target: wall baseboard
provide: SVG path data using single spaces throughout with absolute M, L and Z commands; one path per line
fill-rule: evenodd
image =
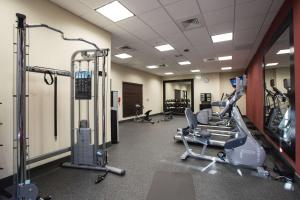
M 58 167 L 60 167 L 61 163 L 63 163 L 69 161 L 70 161 L 70 155 L 69 155 L 62 158 L 46 163 L 30 169 L 29 171 L 32 179 L 33 178 L 34 178 Z M 14 177 L 15 176 L 11 175 L 0 180 L 0 190 L 3 189 L 7 188 L 13 185 L 14 181 Z M 107 148 L 111 147 L 112 145 L 111 141 L 106 143 Z M 102 144 L 98 147 L 101 148 Z

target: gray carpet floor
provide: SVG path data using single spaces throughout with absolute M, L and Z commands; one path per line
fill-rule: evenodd
M 293 192 L 284 190 L 283 183 L 276 181 L 261 178 L 251 175 L 249 172 L 242 170 L 243 176 L 238 175 L 235 168 L 228 165 L 216 164 L 203 172 L 201 171 L 209 162 L 190 159 L 186 161 L 181 161 L 179 157 L 184 151 L 183 144 L 174 142 L 173 136 L 177 128 L 186 126 L 186 120 L 182 117 L 177 117 L 171 121 L 153 124 L 143 124 L 131 122 L 120 123 L 120 143 L 109 148 L 109 165 L 123 168 L 127 171 L 124 177 L 109 174 L 104 181 L 96 185 L 94 183 L 97 173 L 98 172 L 68 169 L 58 167 L 34 178 L 42 194 L 46 195 L 51 194 L 54 200 L 142 200 L 146 199 L 152 183 L 153 177 L 156 171 L 186 172 L 192 174 L 196 198 L 198 200 L 284 200 L 300 200 L 300 191 L 297 186 Z M 219 149 L 209 151 L 209 153 L 214 155 Z

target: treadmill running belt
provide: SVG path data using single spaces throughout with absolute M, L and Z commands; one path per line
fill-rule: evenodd
M 152 182 L 152 184 L 147 196 L 147 200 L 195 200 L 195 193 L 192 175 L 190 173 L 172 172 L 159 171 L 154 174 L 154 176 Z

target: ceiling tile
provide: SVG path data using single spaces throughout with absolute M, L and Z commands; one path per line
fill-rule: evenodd
M 166 23 L 169 22 L 173 21 L 172 20 L 169 16 L 164 9 L 160 8 L 153 10 L 139 16 L 145 23 L 151 26 L 153 26 Z
M 136 15 L 139 15 L 151 10 L 158 8 L 161 6 L 156 0 L 120 0 L 124 5 L 125 6 Z
M 249 29 L 240 31 L 234 33 L 234 44 L 237 48 L 237 46 L 246 45 L 252 45 L 254 43 L 258 33 L 259 29 Z
M 229 7 L 215 11 L 204 13 L 204 17 L 206 22 L 206 25 L 209 26 L 215 25 L 227 22 L 231 22 L 234 21 L 234 7 L 232 6 L 233 7 Z
M 58 5 L 63 8 L 64 8 L 77 15 L 80 16 L 84 14 L 86 14 L 93 11 L 87 6 L 81 2 L 79 1 L 74 1 L 71 5 L 69 0 L 50 0 L 54 3 Z
M 166 23 L 153 26 L 151 27 L 162 36 L 165 38 L 168 38 L 173 35 L 180 34 L 181 32 L 177 26 L 174 22 L 170 22 Z
M 196 46 L 194 47 L 198 50 L 199 54 L 200 55 L 206 58 L 208 58 L 215 57 L 216 55 L 215 50 L 213 46 L 214 45 L 199 45 L 201 46 Z
M 116 23 L 117 25 L 126 30 L 136 30 L 142 28 L 144 28 L 146 25 L 139 19 L 137 18 L 139 17 L 133 16 L 135 17 L 131 17 L 125 20 L 122 20 Z
M 196 46 L 202 45 L 207 46 L 211 44 L 212 44 L 211 38 L 210 37 L 206 29 L 205 28 L 201 28 L 199 29 L 195 29 L 187 31 L 184 32 L 184 33 L 193 45 Z
M 82 15 L 81 17 L 85 19 L 102 28 L 112 25 L 114 25 L 114 23 L 106 18 L 100 14 L 96 12 L 92 11 L 93 12 L 89 12 Z
M 256 1 L 254 0 L 236 0 L 236 4 L 240 4 L 247 3 L 252 1 Z
M 160 37 L 155 37 L 157 38 L 152 38 L 146 39 L 144 40 L 152 46 L 156 46 L 164 43 L 167 43 L 166 40 Z
M 218 55 L 216 56 L 227 56 L 232 55 L 232 51 L 234 50 L 233 42 L 229 41 L 231 42 L 218 43 L 214 44 L 216 54 Z
M 234 6 L 234 0 L 198 0 L 198 1 L 200 5 L 201 11 L 205 13 L 206 12 L 208 12 L 222 9 L 223 8 Z
M 208 30 L 211 35 L 215 35 L 223 33 L 233 32 L 233 30 L 234 22 L 232 21 L 230 22 L 225 22 L 220 24 L 209 26 L 208 25 Z
M 239 31 L 247 29 L 256 28 L 254 29 L 259 29 L 262 25 L 265 19 L 265 15 L 259 15 L 249 18 L 240 18 L 236 17 L 235 24 L 235 31 Z
M 113 0 L 78 0 L 81 2 L 92 9 L 95 9 L 107 4 L 111 2 Z M 70 0 L 66 0 L 69 4 L 70 4 Z M 72 2 L 73 5 L 74 0 Z
M 270 11 L 271 12 L 278 12 L 278 11 L 281 7 L 284 2 L 284 0 L 273 0 L 272 5 Z
M 247 49 L 243 50 L 237 50 L 233 51 L 232 55 L 234 59 L 232 60 L 243 60 L 247 58 L 250 52 L 250 49 Z
M 236 6 L 236 17 L 237 19 L 254 17 L 259 15 L 263 15 L 267 13 L 270 6 L 272 2 L 272 0 L 254 0 L 246 3 L 240 4 Z
M 142 29 L 133 30 L 130 32 L 139 38 L 145 41 L 151 39 L 158 38 L 159 36 L 158 34 L 154 32 L 151 28 L 147 27 L 146 27 Z
M 176 3 L 169 5 L 165 7 L 168 12 L 174 20 L 177 20 L 190 17 L 193 16 L 201 14 L 196 1 L 197 0 L 183 0 L 185 1 L 180 1 Z
M 159 1 L 164 5 L 175 3 L 183 0 L 157 0 Z

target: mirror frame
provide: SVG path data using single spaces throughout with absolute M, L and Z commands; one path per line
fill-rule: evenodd
M 163 80 L 163 111 L 165 111 L 165 103 L 166 93 L 165 89 L 166 91 L 166 83 L 170 83 L 183 82 L 190 82 L 191 84 L 191 108 L 193 112 L 194 110 L 194 79 L 179 79 L 177 80 Z

